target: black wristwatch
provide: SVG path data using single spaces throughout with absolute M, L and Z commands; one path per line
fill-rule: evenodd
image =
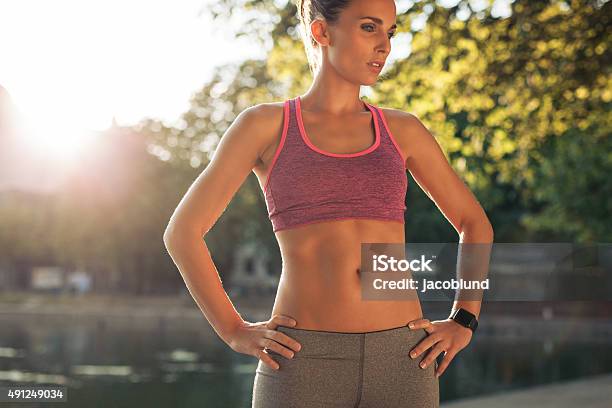
M 471 329 L 474 334 L 478 325 L 478 321 L 475 316 L 475 315 L 468 311 L 460 307 L 451 314 L 450 318 L 463 326 Z

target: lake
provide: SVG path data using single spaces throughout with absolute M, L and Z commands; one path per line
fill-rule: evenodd
M 106 317 L 60 316 L 13 316 L 0 314 L 0 385 L 12 386 L 59 384 L 67 386 L 68 401 L 60 404 L 64 407 L 169 407 L 249 407 L 257 359 L 235 352 L 219 339 L 204 319 L 172 319 L 154 320 L 155 324 L 136 318 L 110 319 Z M 470 344 L 456 356 L 440 379 L 441 402 L 473 396 L 572 379 L 590 375 L 612 372 L 612 358 L 610 336 L 612 321 L 604 321 L 585 338 L 584 321 L 551 321 L 547 329 L 537 321 L 527 324 L 517 319 L 505 320 L 490 318 L 489 324 L 482 315 L 481 326 Z M 46 408 L 50 403 L 38 403 Z M 14 406 L 25 406 L 23 402 Z

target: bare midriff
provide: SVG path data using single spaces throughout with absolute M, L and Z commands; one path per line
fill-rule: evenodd
M 350 219 L 319 222 L 276 232 L 283 261 L 282 272 L 272 314 L 281 314 L 293 317 L 297 322 L 296 328 L 345 332 L 362 332 L 388 329 L 407 325 L 407 322 L 423 317 L 419 300 L 363 300 L 360 277 L 361 259 L 361 243 L 404 243 L 404 225 L 398 222 L 363 219 Z M 411 299 L 418 299 L 416 295 Z
M 404 223 L 392 220 L 364 219 L 344 219 L 323 221 L 275 231 L 283 262 L 279 285 L 271 315 L 282 314 L 294 318 L 297 323 L 295 328 L 342 332 L 361 332 L 383 330 L 407 325 L 411 321 L 422 317 L 422 309 L 416 293 L 411 293 L 409 298 L 414 300 L 362 300 L 361 275 L 361 243 L 405 243 Z M 263 187 L 270 171 L 270 164 L 279 141 L 270 147 L 259 165 L 253 169 Z M 277 107 L 279 118 L 282 118 L 282 103 Z M 330 130 L 319 130 L 323 134 Z

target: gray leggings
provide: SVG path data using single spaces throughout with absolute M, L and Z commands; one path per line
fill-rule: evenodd
M 436 362 L 423 369 L 418 365 L 427 355 L 430 349 L 413 359 L 408 354 L 428 333 L 423 329 L 410 330 L 407 326 L 378 331 L 351 333 L 302 329 L 278 326 L 277 329 L 298 341 L 302 347 L 291 360 L 271 350 L 266 350 L 280 366 L 279 370 L 273 370 L 259 360 L 253 385 L 252 408 L 300 407 L 309 408 L 397 408 L 401 407 L 420 408 L 439 408 L 439 381 L 435 376 Z

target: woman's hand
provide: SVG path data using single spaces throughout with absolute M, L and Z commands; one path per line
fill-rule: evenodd
M 296 321 L 288 316 L 280 315 L 275 315 L 268 321 L 252 323 L 246 321 L 233 332 L 229 344 L 234 351 L 254 356 L 273 369 L 278 370 L 279 364 L 271 358 L 270 354 L 265 349 L 271 350 L 284 356 L 289 359 L 294 357 L 294 353 L 291 349 L 298 351 L 301 349 L 301 345 L 295 340 L 283 333 L 276 330 L 278 325 L 289 326 L 295 326 Z
M 420 364 L 421 368 L 425 368 L 434 362 L 437 356 L 444 351 L 444 357 L 436 372 L 436 377 L 439 378 L 456 354 L 468 345 L 472 337 L 472 330 L 460 324 L 449 318 L 444 320 L 430 321 L 427 319 L 418 319 L 409 323 L 409 328 L 415 330 L 424 328 L 429 335 L 425 338 L 415 347 L 411 350 L 410 356 L 416 359 L 419 355 L 433 346 L 432 350 L 430 351 Z

